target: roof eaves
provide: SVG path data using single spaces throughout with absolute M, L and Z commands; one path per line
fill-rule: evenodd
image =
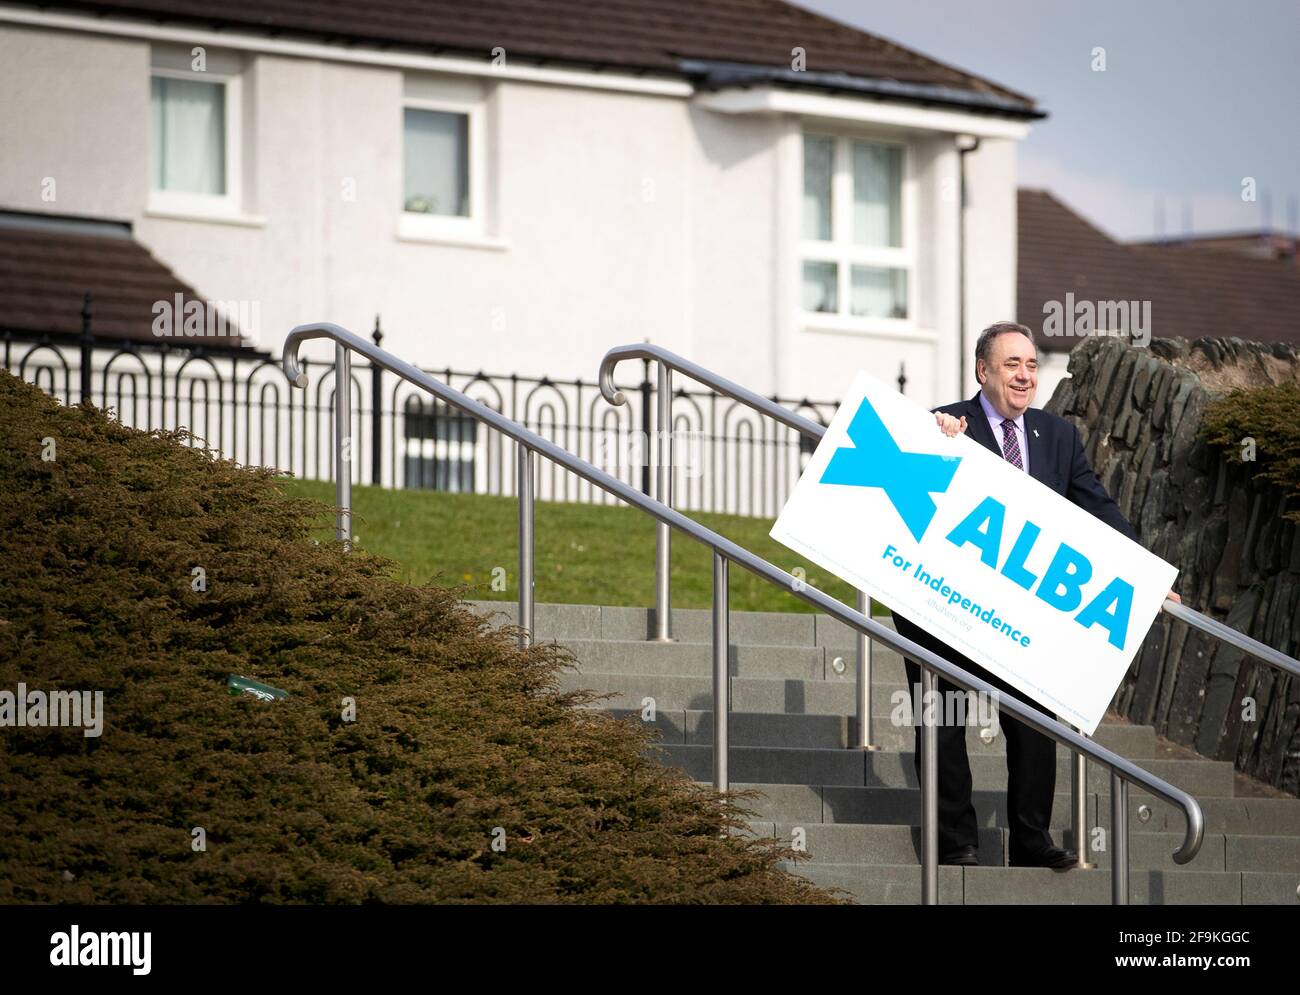
M 163 14 L 149 9 L 119 5 L 114 9 L 105 9 L 103 5 L 71 1 L 42 5 L 40 9 L 66 10 L 115 25 L 181 29 L 202 29 L 227 36 L 229 46 L 238 49 L 250 39 L 317 45 L 337 50 L 339 59 L 345 62 L 347 53 L 381 52 L 397 56 L 447 58 L 482 62 L 485 76 L 492 75 L 493 60 L 479 48 L 435 43 L 415 43 L 378 33 L 339 33 L 289 25 L 261 24 L 216 15 L 203 17 L 178 13 Z M 661 81 L 681 81 L 684 74 L 670 65 L 654 65 L 612 61 L 595 56 L 589 59 L 522 50 L 510 51 L 509 65 Z
M 895 79 L 861 77 L 842 72 L 824 72 L 698 59 L 681 59 L 678 64 L 683 74 L 689 77 L 698 89 L 709 90 L 777 83 L 795 87 L 816 89 L 830 92 L 868 95 L 921 104 L 933 104 L 998 114 L 1023 119 L 1043 119 L 1048 113 L 1029 104 L 994 94 L 959 89 L 938 84 L 903 82 Z
M 88 235 L 98 237 L 131 240 L 133 236 L 131 223 L 127 221 L 117 221 L 83 217 L 52 215 L 36 212 L 0 210 L 0 229 L 13 229 L 68 234 Z

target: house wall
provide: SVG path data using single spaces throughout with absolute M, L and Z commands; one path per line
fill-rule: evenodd
M 1015 320 L 1016 302 L 1017 217 L 1016 142 L 1012 140 L 983 138 L 977 150 L 966 154 L 966 285 L 965 318 L 965 376 L 960 392 L 962 397 L 971 397 L 979 389 L 974 374 L 974 350 L 980 331 L 996 321 Z M 1038 406 L 1042 406 L 1051 394 L 1040 387 Z
M 140 186 L 148 181 L 149 46 L 144 43 L 5 26 L 0 29 L 0 204 L 9 209 L 133 220 L 142 206 Z
M 905 365 L 909 395 L 928 405 L 948 401 L 959 393 L 958 162 L 954 135 L 911 132 L 917 333 L 893 335 L 815 331 L 802 326 L 799 314 L 800 119 L 788 114 L 727 114 L 678 97 L 586 89 L 507 79 L 429 78 L 429 86 L 483 93 L 489 237 L 468 247 L 400 239 L 402 69 L 265 54 L 242 54 L 242 218 L 230 224 L 162 217 L 148 210 L 150 45 L 147 41 L 5 25 L 0 31 L 1 132 L 0 208 L 129 220 L 139 240 L 183 279 L 211 298 L 259 301 L 258 346 L 275 351 L 294 323 L 326 319 L 366 333 L 381 313 L 387 349 L 425 366 L 594 379 L 600 357 L 613 345 L 650 339 L 765 394 L 833 399 L 858 367 L 892 382 Z M 967 329 L 1013 312 L 1015 216 L 1014 141 L 987 140 L 968 160 Z M 57 179 L 57 201 L 41 200 L 41 178 Z

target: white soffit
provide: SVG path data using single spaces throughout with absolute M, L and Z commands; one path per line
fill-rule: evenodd
M 1022 139 L 1028 135 L 1031 126 L 1026 122 L 995 116 L 854 96 L 801 92 L 767 86 L 732 88 L 698 94 L 694 99 L 701 106 L 725 114 L 786 114 L 837 121 L 875 124 L 920 131 L 975 135 L 983 138 Z

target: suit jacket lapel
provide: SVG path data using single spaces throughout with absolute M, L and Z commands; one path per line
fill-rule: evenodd
M 1040 424 L 1040 410 L 1031 408 L 1026 410 L 1024 418 L 1027 453 L 1029 472 L 1033 478 L 1045 482 L 1045 473 L 1049 469 L 1047 454 L 1044 448 L 1045 442 L 1036 434 Z
M 1001 458 L 1002 451 L 993 433 L 977 394 L 974 398 L 966 402 L 967 433 L 970 437 Z

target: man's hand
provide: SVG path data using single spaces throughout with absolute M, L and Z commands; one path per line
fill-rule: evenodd
M 967 422 L 964 415 L 960 420 L 950 415 L 942 412 L 936 412 L 936 422 L 946 436 L 953 437 L 964 432 L 967 426 Z
M 1181 598 L 1175 591 L 1171 590 L 1167 595 L 1167 599 L 1181 604 Z

